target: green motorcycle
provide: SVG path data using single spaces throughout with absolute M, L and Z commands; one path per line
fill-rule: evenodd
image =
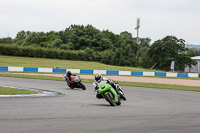
M 120 105 L 121 103 L 120 98 L 119 98 L 117 93 L 114 88 L 113 89 L 111 85 L 106 82 L 108 81 L 101 81 L 98 85 L 99 90 L 98 88 L 98 90 L 101 95 L 105 98 L 107 102 L 109 102 L 111 106 Z

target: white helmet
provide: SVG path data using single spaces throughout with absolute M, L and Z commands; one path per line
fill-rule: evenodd
M 102 77 L 100 73 L 96 73 L 98 74 L 95 74 L 95 80 L 99 83 L 101 81 Z

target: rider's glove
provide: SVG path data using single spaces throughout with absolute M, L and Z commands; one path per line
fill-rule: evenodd
M 95 90 L 98 90 L 98 87 L 96 85 Z
M 109 80 L 106 81 L 108 82 L 106 83 L 111 84 L 111 81 Z
M 94 89 L 95 92 L 98 92 L 98 88 L 97 85 Z

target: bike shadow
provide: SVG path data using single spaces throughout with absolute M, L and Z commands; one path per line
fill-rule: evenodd
M 65 88 L 66 90 L 77 91 L 85 91 L 83 89 L 79 88 L 75 88 L 73 89 L 69 88 Z
M 108 104 L 91 104 L 90 105 L 97 106 L 101 106 L 110 107 L 114 107 Z

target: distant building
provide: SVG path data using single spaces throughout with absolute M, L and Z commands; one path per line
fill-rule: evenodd
M 185 68 L 185 72 L 191 72 L 200 73 L 200 56 L 194 56 L 196 57 L 192 57 L 190 58 L 197 61 L 197 65 L 193 66 L 193 64 L 191 68 L 188 67 L 190 66 L 186 66 Z

